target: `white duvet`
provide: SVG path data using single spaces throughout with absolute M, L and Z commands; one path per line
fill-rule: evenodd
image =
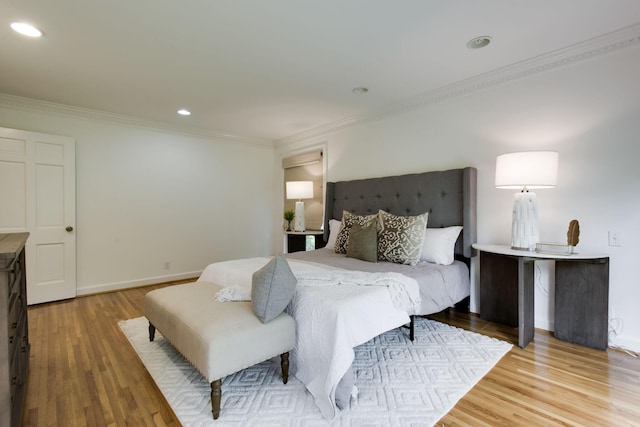
M 385 332 L 410 322 L 409 315 L 414 314 L 421 305 L 417 281 L 398 273 L 369 273 L 343 270 L 323 265 L 299 261 L 288 260 L 291 269 L 298 280 L 298 287 L 287 311 L 296 319 L 296 344 L 291 353 L 292 373 L 305 384 L 325 418 L 334 418 L 336 411 L 335 395 L 338 384 L 350 367 L 354 358 L 354 348 Z M 208 265 L 198 280 L 216 283 L 226 288 L 217 298 L 223 300 L 250 300 L 252 273 L 263 267 L 271 258 L 251 258 L 216 263 Z

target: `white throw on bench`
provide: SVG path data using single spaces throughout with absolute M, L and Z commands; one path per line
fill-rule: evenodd
M 251 302 L 244 301 L 232 302 L 216 302 L 215 295 L 222 288 L 216 284 L 208 282 L 197 282 L 181 285 L 177 285 L 155 290 L 146 294 L 144 302 L 144 313 L 149 321 L 149 337 L 152 342 L 156 329 L 211 382 L 211 394 L 213 418 L 217 419 L 220 412 L 222 378 L 226 376 L 281 354 L 281 362 L 283 381 L 286 385 L 288 378 L 288 353 L 295 345 L 295 320 L 285 312 L 264 324 L 254 313 Z

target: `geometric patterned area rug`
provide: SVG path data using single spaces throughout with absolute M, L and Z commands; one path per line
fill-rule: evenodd
M 322 417 L 311 396 L 297 378 L 290 376 L 288 384 L 284 385 L 281 380 L 279 357 L 253 366 L 223 379 L 220 417 L 215 422 L 211 415 L 210 384 L 157 331 L 154 342 L 148 341 L 148 322 L 144 317 L 118 322 L 121 328 L 182 424 L 189 427 L 196 426 L 234 427 L 239 426 L 282 426 L 301 427 L 336 426 L 432 426 L 454 406 L 511 348 L 511 344 L 424 318 L 416 318 L 416 339 L 411 343 L 406 329 L 400 328 L 387 332 L 356 348 L 353 369 L 358 396 L 352 399 L 351 406 L 339 412 L 333 420 L 327 420 Z

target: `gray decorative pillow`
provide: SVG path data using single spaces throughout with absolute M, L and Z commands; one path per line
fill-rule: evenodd
M 373 215 L 361 216 L 353 214 L 347 211 L 343 211 L 342 222 L 335 244 L 335 252 L 338 253 L 346 254 L 349 238 L 350 230 L 354 224 L 358 224 L 361 226 L 367 226 L 376 222 L 377 215 Z
M 293 297 L 297 283 L 297 279 L 293 274 L 286 259 L 282 255 L 278 255 L 259 270 L 253 273 L 252 282 L 251 298 L 253 309 L 256 315 L 263 323 L 267 323 L 282 313 Z
M 353 225 L 350 231 L 346 256 L 370 262 L 377 262 L 378 251 L 377 230 L 377 224 L 374 222 L 369 225 L 364 227 L 357 224 Z
M 424 237 L 428 219 L 428 213 L 416 216 L 397 216 L 381 210 L 378 213 L 378 260 L 403 264 L 414 265 L 420 261 L 420 256 Z

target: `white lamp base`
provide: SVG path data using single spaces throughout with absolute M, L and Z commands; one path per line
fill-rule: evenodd
M 295 205 L 294 229 L 294 231 L 301 232 L 307 230 L 305 229 L 304 206 L 304 202 L 298 201 Z
M 516 193 L 514 202 L 512 222 L 512 236 L 511 245 L 512 249 L 534 251 L 536 245 L 539 241 L 538 216 L 536 197 L 535 193 L 531 192 Z

